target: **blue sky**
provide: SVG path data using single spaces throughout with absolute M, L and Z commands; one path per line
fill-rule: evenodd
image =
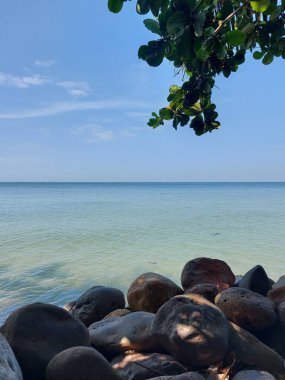
M 158 68 L 151 68 L 137 58 L 138 47 L 153 37 L 143 24 L 143 17 L 136 15 L 133 1 L 126 4 L 122 13 L 114 15 L 107 11 L 107 0 L 83 0 L 77 2 L 50 0 L 31 0 L 23 2 L 11 0 L 1 7 L 0 22 L 0 181 L 285 181 L 285 120 L 284 116 L 285 98 L 284 60 L 278 60 L 268 67 L 251 60 L 228 80 L 219 77 L 214 96 L 222 125 L 220 130 L 197 138 L 191 129 L 185 127 L 175 131 L 169 124 L 154 130 L 146 125 L 150 113 L 164 105 L 169 85 L 179 82 L 170 63 L 165 62 Z

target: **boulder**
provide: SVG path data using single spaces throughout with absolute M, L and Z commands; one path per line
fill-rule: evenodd
M 71 313 L 72 313 L 73 309 L 75 308 L 76 302 L 77 301 L 71 301 L 67 303 L 63 306 L 63 309 Z
M 277 288 L 275 288 L 268 292 L 267 297 L 273 301 L 276 305 L 278 305 L 284 301 L 285 301 L 285 285 Z
M 161 350 L 151 332 L 151 325 L 154 319 L 155 315 L 147 312 L 134 312 L 123 316 L 104 319 L 89 326 L 91 341 L 92 345 L 101 352 L 110 354 L 121 353 L 130 350 L 134 350 L 144 352 L 156 352 Z
M 230 322 L 230 333 L 229 350 L 234 352 L 235 356 L 236 364 L 244 368 L 250 368 L 268 372 L 275 376 L 277 380 L 285 380 L 285 374 L 284 359 L 274 351 L 260 341 L 250 333 L 242 328 Z
M 48 364 L 46 372 L 46 380 L 117 380 L 121 379 L 115 372 L 109 363 L 99 352 L 92 348 L 84 347 L 72 347 L 61 352 L 55 356 L 53 358 Z
M 175 296 L 183 293 L 182 289 L 169 279 L 159 274 L 150 272 L 141 275 L 133 281 L 129 288 L 127 296 L 129 306 L 132 311 L 144 311 L 154 313 L 166 302 L 170 299 Z
M 103 319 L 106 319 L 114 317 L 118 317 L 126 315 L 132 313 L 129 309 L 123 308 L 125 309 L 118 309 L 106 315 Z
M 277 282 L 274 283 L 272 287 L 274 289 L 278 288 L 282 286 L 285 286 L 285 275 L 284 275 L 280 277 Z
M 268 372 L 252 370 L 243 370 L 234 376 L 232 380 L 276 380 L 276 378 L 269 373 Z
M 25 380 L 44 380 L 46 367 L 51 359 L 58 353 L 68 348 L 75 346 L 90 346 L 90 339 L 88 329 L 79 321 L 75 320 L 69 313 L 62 308 L 52 305 L 38 303 L 25 306 L 15 311 L 10 315 L 1 328 L 2 333 L 8 341 L 13 350 L 21 368 Z
M 274 350 L 285 359 L 285 325 L 281 322 L 279 318 L 278 317 L 278 322 L 269 328 L 265 330 L 260 332 L 256 335 L 259 340 Z
M 276 322 L 277 318 L 273 302 L 267 298 L 259 294 L 244 288 L 235 287 L 224 290 L 216 296 L 215 301 L 216 305 L 221 309 L 227 318 L 229 320 L 250 331 L 258 331 L 263 330 L 271 326 Z
M 233 286 L 235 282 L 235 277 L 229 266 L 223 261 L 215 259 L 205 258 L 197 258 L 186 263 L 182 271 L 181 278 L 181 282 L 184 289 L 188 289 L 196 285 L 205 283 L 209 283 L 213 284 L 218 285 L 222 288 L 227 288 Z
M 272 289 L 271 283 L 264 269 L 261 265 L 257 265 L 251 269 L 240 279 L 239 284 L 238 282 L 239 287 L 248 289 L 252 291 L 260 294 L 264 296 Z
M 116 309 L 120 309 L 125 307 L 125 301 L 124 294 L 120 290 L 113 288 L 101 286 L 94 286 L 81 295 L 77 301 L 74 310 L 75 316 L 83 322 L 87 327 L 93 323 L 101 320 L 108 314 Z
M 185 290 L 185 294 L 194 293 L 192 294 L 197 294 L 202 296 L 211 302 L 214 303 L 214 300 L 216 296 L 222 289 L 220 289 L 218 285 L 212 284 L 202 283 L 204 284 L 199 284 L 192 287 L 193 288 L 187 289 Z
M 285 301 L 279 304 L 277 309 L 278 315 L 279 320 L 281 325 L 285 327 Z
M 131 354 L 122 355 L 114 359 L 111 363 L 113 367 L 116 371 L 123 379 L 130 380 L 143 380 L 153 378 L 154 376 L 169 375 L 177 375 L 190 371 L 187 367 L 178 362 L 176 358 L 172 356 L 156 353 L 145 354 L 137 353 L 129 353 Z
M 2 334 L 0 332 L 0 379 L 3 380 L 23 380 L 22 372 L 15 356 L 9 344 Z
M 168 376 L 161 376 L 150 379 L 151 380 L 205 380 L 205 378 L 203 376 L 196 372 L 188 372 L 180 375 Z
M 177 296 L 173 298 L 161 307 L 156 315 L 152 325 L 152 332 L 158 341 L 165 350 L 176 357 L 183 362 L 196 367 L 203 367 L 221 361 L 226 353 L 228 347 L 229 331 L 228 323 L 223 313 L 214 305 L 203 297 L 196 294 L 186 294 L 188 295 Z

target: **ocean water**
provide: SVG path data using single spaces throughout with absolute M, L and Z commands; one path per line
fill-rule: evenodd
M 136 276 L 147 271 L 159 272 L 179 283 L 182 268 L 187 261 L 196 257 L 204 256 L 226 260 L 236 274 L 242 274 L 256 264 L 262 264 L 274 281 L 285 272 L 285 183 L 25 183 L 0 183 L 0 322 L 4 320 L 11 311 L 23 304 L 39 301 L 62 305 L 66 302 L 75 299 L 85 290 L 94 285 L 104 285 L 118 287 L 125 291 Z

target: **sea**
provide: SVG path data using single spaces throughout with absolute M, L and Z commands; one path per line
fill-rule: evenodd
M 209 257 L 225 260 L 238 276 L 260 263 L 272 279 L 276 280 L 285 273 L 285 183 L 0 183 L 0 324 L 15 309 L 25 304 L 36 302 L 52 303 L 60 306 L 69 301 L 75 300 L 86 290 L 96 284 L 121 288 L 125 293 L 136 276 L 146 272 L 155 272 L 165 275 L 179 284 L 182 269 L 186 262 L 196 257 Z

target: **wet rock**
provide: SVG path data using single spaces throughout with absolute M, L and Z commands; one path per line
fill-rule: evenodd
M 129 309 L 123 308 L 125 309 L 118 309 L 106 315 L 103 319 L 111 318 L 114 317 L 118 317 L 126 315 L 132 313 Z
M 145 311 L 153 313 L 156 313 L 159 308 L 166 302 L 170 299 L 175 296 L 183 293 L 182 289 L 169 279 L 159 274 L 150 272 L 142 275 L 135 279 L 131 285 L 128 291 L 127 297 L 130 309 L 133 311 Z
M 125 307 L 125 301 L 124 294 L 120 290 L 113 288 L 101 286 L 94 286 L 81 295 L 77 301 L 74 310 L 75 316 L 83 322 L 87 327 L 93 323 L 101 320 L 108 314 L 116 309 L 120 309 Z
M 250 331 L 258 331 L 263 330 L 271 326 L 276 322 L 277 318 L 274 308 L 273 302 L 261 295 L 244 288 L 237 288 L 235 287 L 224 290 L 216 296 L 215 301 L 216 305 L 220 308 L 228 319 L 229 320 Z
M 160 308 L 156 316 L 152 325 L 152 331 L 158 342 L 172 355 L 173 355 L 183 362 L 196 367 L 202 367 L 222 360 L 227 350 L 228 345 L 229 333 L 228 323 L 223 313 L 214 305 L 203 297 L 196 294 L 188 294 L 174 297 Z
M 284 275 L 280 277 L 276 283 L 274 283 L 272 287 L 274 288 L 272 289 L 280 288 L 278 287 L 285 286 L 285 275 Z
M 185 290 L 185 294 L 191 294 L 191 293 L 200 295 L 202 296 L 211 302 L 214 303 L 214 300 L 216 296 L 222 289 L 219 289 L 219 286 L 218 286 L 214 284 L 210 284 L 204 283 L 205 284 L 200 284 L 196 285 L 189 289 L 187 289 Z
M 197 258 L 186 263 L 183 269 L 181 276 L 181 282 L 184 289 L 188 289 L 196 285 L 204 283 L 209 283 L 217 285 L 223 288 L 227 288 L 233 286 L 235 282 L 235 277 L 229 266 L 223 261 L 215 259 L 205 258 Z
M 15 356 L 9 344 L 2 334 L 0 332 L 0 379 L 3 380 L 23 380 L 22 372 Z
M 239 287 L 248 289 L 252 291 L 260 294 L 264 296 L 272 289 L 271 283 L 264 269 L 261 265 L 257 265 L 251 269 L 240 279 L 239 283 Z
M 46 372 L 46 380 L 118 380 L 122 379 L 115 373 L 112 367 L 104 357 L 98 352 L 95 349 L 86 347 L 74 347 L 63 351 L 56 355 L 49 363 Z
M 276 305 L 278 305 L 284 301 L 285 301 L 285 285 L 277 288 L 275 288 L 268 292 L 267 297 L 273 301 Z
M 250 333 L 242 328 L 230 322 L 230 335 L 229 350 L 234 352 L 236 361 L 236 364 L 240 364 L 241 367 L 246 368 L 251 368 L 269 372 L 276 377 L 277 380 L 285 380 L 285 374 L 284 359 L 274 351 L 260 341 Z
M 144 352 L 156 352 L 161 350 L 158 344 L 151 333 L 151 325 L 154 319 L 155 315 L 147 312 L 134 312 L 123 316 L 104 319 L 91 325 L 89 328 L 92 345 L 101 352 L 106 353 L 121 353 L 130 350 L 134 350 Z
M 130 380 L 143 380 L 153 378 L 154 376 L 167 375 L 177 375 L 190 371 L 187 367 L 178 362 L 176 358 L 171 356 L 157 353 L 146 354 L 136 353 L 129 353 L 131 354 L 122 355 L 114 359 L 111 363 L 113 367 L 116 371 L 123 379 Z
M 62 308 L 52 305 L 36 303 L 21 308 L 12 313 L 0 329 L 2 333 L 8 341 L 14 352 L 22 371 L 25 380 L 44 380 L 46 367 L 53 356 L 66 349 L 75 346 L 90 346 L 90 339 L 88 329 L 79 321 L 75 320 L 69 313 Z
M 250 370 L 244 370 L 240 372 L 233 377 L 233 380 L 276 380 L 276 378 L 267 372 L 262 371 Z
M 188 372 L 180 375 L 168 376 L 161 376 L 150 379 L 151 380 L 205 380 L 205 378 L 201 375 L 199 373 L 193 372 Z

